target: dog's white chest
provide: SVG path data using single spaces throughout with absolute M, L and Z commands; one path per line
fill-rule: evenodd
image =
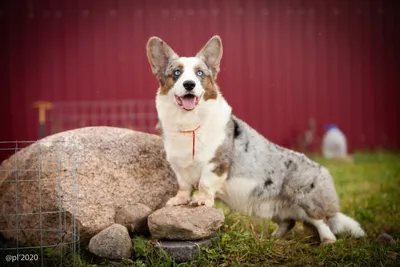
M 173 164 L 182 168 L 185 168 L 191 165 L 198 163 L 208 162 L 215 156 L 215 152 L 219 146 L 223 143 L 225 136 L 223 132 L 219 134 L 210 132 L 208 129 L 199 129 L 193 133 L 188 131 L 183 132 L 167 133 L 164 143 L 168 161 Z
M 167 154 L 167 158 L 169 162 L 173 164 L 184 168 L 192 164 L 195 158 L 198 158 L 199 150 L 203 149 L 202 148 L 200 143 L 196 142 L 197 137 L 191 133 L 182 133 L 178 132 L 176 133 L 168 135 L 164 142 L 165 149 Z

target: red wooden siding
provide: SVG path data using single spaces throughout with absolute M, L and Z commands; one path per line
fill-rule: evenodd
M 156 35 L 167 41 L 179 55 L 194 55 L 213 34 L 220 34 L 225 45 L 221 72 L 218 79 L 221 89 L 237 115 L 271 140 L 285 146 L 291 146 L 298 134 L 305 130 L 309 119 L 315 118 L 320 136 L 326 123 L 335 123 L 347 134 L 351 149 L 381 148 L 400 149 L 399 108 L 399 24 L 399 14 L 395 1 L 363 0 L 342 1 L 304 0 L 272 0 L 268 1 L 210 0 L 206 1 L 160 0 L 135 1 L 131 0 L 7 0 L 0 3 L 0 36 L 1 40 L 0 61 L 0 140 L 37 140 L 37 111 L 32 108 L 32 103 L 37 100 L 56 101 L 90 101 L 134 99 L 153 100 L 158 84 L 150 69 L 145 52 L 145 44 L 150 36 Z

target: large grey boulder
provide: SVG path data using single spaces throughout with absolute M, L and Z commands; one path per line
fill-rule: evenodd
M 204 206 L 185 206 L 165 207 L 155 211 L 148 218 L 148 224 L 151 235 L 156 239 L 179 240 L 197 240 L 209 237 L 224 224 L 225 217 L 222 210 Z
M 41 237 L 44 245 L 53 245 L 59 243 L 61 233 L 64 242 L 72 241 L 72 229 L 74 214 L 81 241 L 88 242 L 90 238 L 114 223 L 117 211 L 129 211 L 134 206 L 141 203 L 153 211 L 164 206 L 166 201 L 177 193 L 178 188 L 174 174 L 166 160 L 161 138 L 157 136 L 121 128 L 107 127 L 87 127 L 63 132 L 44 138 L 21 150 L 0 165 L 0 233 L 7 238 L 17 237 L 17 230 L 20 229 L 19 242 L 39 245 Z M 127 227 L 132 228 L 132 222 L 128 222 Z

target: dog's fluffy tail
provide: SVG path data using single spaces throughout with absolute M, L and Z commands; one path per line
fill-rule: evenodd
M 328 220 L 329 226 L 331 230 L 334 234 L 337 234 L 346 233 L 358 238 L 362 237 L 366 235 L 365 233 L 358 222 L 348 216 L 344 215 L 345 214 L 338 212 L 340 213 L 337 213 L 332 217 Z

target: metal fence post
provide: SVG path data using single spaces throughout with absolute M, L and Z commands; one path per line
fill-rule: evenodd
M 52 109 L 53 105 L 51 102 L 43 101 L 38 101 L 34 103 L 34 108 L 38 108 L 39 112 L 39 139 L 40 139 L 46 136 L 46 111 Z

